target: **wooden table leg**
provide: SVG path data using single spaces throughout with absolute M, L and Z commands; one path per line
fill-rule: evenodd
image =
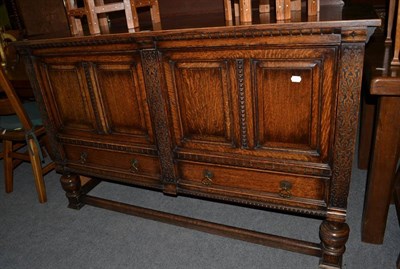
M 376 129 L 375 130 L 375 138 L 368 175 L 368 179 L 365 199 L 364 204 L 364 210 L 362 222 L 362 241 L 370 243 L 382 244 L 385 230 L 389 206 L 393 192 L 395 175 L 399 152 L 400 134 L 398 127 L 400 120 L 400 97 L 390 96 L 379 97 L 378 105 Z

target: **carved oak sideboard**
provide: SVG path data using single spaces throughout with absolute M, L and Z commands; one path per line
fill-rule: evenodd
M 45 124 L 51 140 L 62 185 L 69 200 L 69 207 L 78 209 L 87 204 L 261 244 L 321 257 L 320 266 L 324 268 L 340 268 L 349 230 L 346 220 L 346 209 L 357 125 L 364 50 L 370 27 L 379 26 L 380 20 L 348 20 L 260 24 L 163 30 L 159 31 L 30 41 L 19 43 L 18 48 L 25 56 L 28 72 L 43 113 Z M 193 197 L 204 198 L 321 218 L 320 243 L 314 243 L 247 230 L 152 210 L 92 196 L 89 191 L 102 180 L 160 190 L 169 195 L 185 194 Z M 88 183 L 81 184 L 80 175 L 92 178 Z

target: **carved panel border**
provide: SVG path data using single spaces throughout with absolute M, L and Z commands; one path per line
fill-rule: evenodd
M 220 200 L 237 204 L 241 204 L 246 206 L 255 207 L 265 208 L 275 210 L 289 212 L 297 214 L 305 215 L 309 215 L 319 217 L 325 217 L 326 213 L 322 210 L 316 210 L 287 206 L 276 204 L 265 202 L 266 203 L 249 200 L 243 199 L 238 199 L 230 197 L 223 196 L 203 193 L 182 189 L 178 192 L 191 196 L 196 197 L 202 197 L 207 199 L 216 200 Z
M 162 73 L 159 58 L 159 52 L 153 49 L 147 49 L 141 51 L 143 70 L 145 74 L 145 82 L 148 93 L 148 99 L 152 116 L 154 121 L 156 138 L 161 162 L 161 173 L 163 176 L 163 181 L 167 183 L 176 183 L 177 179 L 175 172 L 173 151 L 172 150 L 171 145 L 173 145 L 170 132 L 169 131 L 166 109 L 166 105 L 161 92 L 162 83 L 161 79 Z M 166 112 L 164 114 L 160 111 Z
M 239 94 L 239 108 L 240 126 L 241 144 L 242 148 L 248 148 L 247 122 L 246 111 L 245 85 L 244 68 L 244 60 L 242 59 L 237 59 L 236 62 L 236 71 Z
M 156 156 L 158 155 L 156 149 L 142 148 L 134 147 L 130 147 L 125 145 L 121 145 L 102 142 L 98 142 L 88 141 L 81 139 L 75 139 L 63 137 L 58 136 L 58 141 L 62 143 L 75 145 L 79 146 L 92 147 L 102 149 L 112 150 L 116 151 L 132 153 L 136 153 L 149 155 Z
M 196 154 L 182 153 L 176 153 L 176 158 L 186 160 L 203 162 L 224 165 L 229 165 L 237 167 L 241 167 L 259 169 L 265 170 L 276 171 L 309 175 L 314 175 L 327 177 L 331 176 L 331 170 L 327 167 L 323 167 L 319 168 L 315 167 L 300 166 L 298 163 L 290 165 L 289 163 L 283 164 L 270 162 L 258 161 L 253 159 L 245 158 L 247 159 L 242 158 L 242 159 L 230 157 L 224 157 L 204 156 Z
M 329 201 L 329 207 L 336 208 L 346 208 L 352 168 L 353 155 L 355 146 L 360 98 L 362 75 L 364 56 L 364 43 L 358 43 L 348 44 L 344 43 L 341 48 L 341 60 L 339 88 L 337 102 L 337 115 L 336 119 L 334 152 L 333 161 L 333 173 L 331 185 L 331 191 Z
M 264 29 L 258 29 L 254 28 L 248 29 L 236 29 L 229 31 L 232 28 L 227 28 L 227 31 L 223 31 L 219 30 L 213 31 L 206 30 L 202 31 L 179 31 L 175 33 L 156 35 L 152 32 L 146 33 L 139 33 L 129 36 L 115 36 L 112 38 L 106 36 L 102 37 L 89 38 L 83 39 L 81 38 L 73 40 L 72 39 L 68 40 L 53 42 L 40 42 L 27 45 L 20 44 L 19 50 L 24 50 L 24 46 L 29 46 L 30 49 L 37 49 L 60 48 L 64 47 L 95 46 L 119 44 L 130 44 L 134 43 L 141 44 L 151 44 L 152 42 L 163 41 L 195 40 L 202 39 L 230 39 L 251 38 L 268 37 L 291 36 L 311 36 L 315 35 L 324 36 L 336 34 L 340 34 L 340 29 L 327 27 L 327 28 L 320 27 L 299 29 L 295 26 L 291 26 L 295 28 L 282 29 L 278 28 Z M 353 31 L 355 35 L 359 34 Z

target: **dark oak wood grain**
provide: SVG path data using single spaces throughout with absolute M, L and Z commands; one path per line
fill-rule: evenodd
M 204 27 L 204 20 L 195 27 L 190 23 L 190 28 L 123 34 L 20 42 L 19 49 L 30 59 L 31 79 L 36 83 L 47 112 L 49 132 L 55 140 L 54 150 L 59 151 L 58 171 L 63 174 L 61 181 L 72 208 L 79 208 L 86 203 L 92 205 L 271 246 L 321 257 L 320 268 L 340 268 L 349 230 L 346 221 L 347 200 L 358 115 L 358 108 L 365 43 L 369 34 L 368 27 L 379 25 L 380 20 L 357 19 L 260 24 L 233 26 Z M 186 218 L 136 207 L 87 195 L 77 176 L 82 175 L 161 190 L 168 194 L 176 195 L 181 194 L 304 215 L 323 219 L 320 230 L 321 244 L 301 242 Z

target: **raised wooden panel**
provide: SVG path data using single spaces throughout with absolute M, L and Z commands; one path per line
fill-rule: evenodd
M 268 48 L 250 51 L 241 49 L 229 51 L 217 50 L 187 53 L 170 51 L 163 51 L 163 61 L 168 93 L 168 101 L 170 108 L 178 158 L 197 160 L 202 159 L 229 165 L 232 159 L 231 155 L 245 159 L 251 157 L 259 157 L 256 162 L 273 162 L 277 159 L 283 159 L 304 162 L 314 162 L 321 169 L 320 163 L 329 164 L 334 127 L 332 119 L 335 105 L 337 81 L 332 74 L 337 68 L 335 58 L 337 54 L 337 47 L 304 47 L 300 48 L 282 48 L 278 49 Z M 209 150 L 208 154 L 196 150 Z M 325 165 L 323 169 L 331 169 Z
M 196 147 L 202 144 L 204 146 L 211 143 L 217 143 L 230 147 L 234 144 L 232 124 L 233 123 L 232 112 L 232 96 L 229 88 L 230 84 L 230 77 L 228 73 L 228 63 L 225 61 L 170 61 L 168 68 L 169 96 L 171 101 L 171 109 L 173 116 L 174 127 L 176 142 L 179 146 L 188 147 Z
M 152 139 L 152 135 L 147 131 L 151 128 L 149 118 L 148 106 L 146 100 L 146 93 L 143 86 L 143 82 L 140 76 L 136 65 L 122 64 L 98 64 L 95 68 L 101 102 L 106 120 L 106 133 L 147 137 Z
M 317 150 L 318 134 L 318 121 L 320 118 L 319 102 L 321 85 L 320 86 L 321 61 L 296 61 L 267 60 L 254 62 L 255 87 L 256 113 L 258 119 L 256 122 L 256 147 L 287 148 L 313 150 Z
M 58 128 L 65 130 L 71 129 L 89 131 L 93 131 L 97 128 L 89 93 L 88 94 L 87 83 L 82 68 L 72 65 L 47 65 L 43 64 L 44 72 L 46 77 L 45 81 L 49 102 L 54 110 L 52 114 L 55 118 L 54 120 L 57 122 Z

